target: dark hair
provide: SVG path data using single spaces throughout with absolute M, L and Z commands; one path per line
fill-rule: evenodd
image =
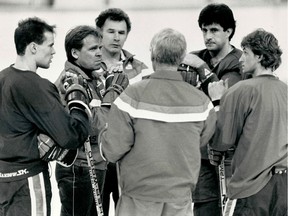
M 230 41 L 235 32 L 236 25 L 236 21 L 234 19 L 233 13 L 232 11 L 227 5 L 223 4 L 219 4 L 213 3 L 215 4 L 210 4 L 203 8 L 199 15 L 198 22 L 199 27 L 202 29 L 202 25 L 205 25 L 203 26 L 214 24 L 212 23 L 219 24 L 225 31 L 229 28 L 232 28 L 232 32 L 229 38 Z
M 34 42 L 38 44 L 42 44 L 45 40 L 46 39 L 44 35 L 45 32 L 50 32 L 54 33 L 54 31 L 55 25 L 52 26 L 47 24 L 46 22 L 42 20 L 37 17 L 32 17 L 34 18 L 28 18 L 24 20 L 19 21 L 18 26 L 15 30 L 14 35 L 14 40 L 16 48 L 16 51 L 18 55 L 23 55 L 25 54 L 25 50 L 28 44 L 32 42 Z
M 113 21 L 119 21 L 119 22 L 124 20 L 126 22 L 127 28 L 127 33 L 129 33 L 131 29 L 131 22 L 129 16 L 122 10 L 118 8 L 110 8 L 106 10 L 101 12 L 97 18 L 95 19 L 96 27 L 100 28 L 100 30 L 103 26 L 106 20 L 109 19 Z
M 71 51 L 73 48 L 79 50 L 83 47 L 83 39 L 87 37 L 89 35 L 93 35 L 98 38 L 101 38 L 101 35 L 94 27 L 85 25 L 80 25 L 68 31 L 65 38 L 65 48 L 66 54 L 68 61 L 73 62 L 74 62 L 75 59 L 74 58 L 72 55 Z
M 262 56 L 262 61 L 261 59 L 260 63 L 264 68 L 271 68 L 273 72 L 275 70 L 279 67 L 281 63 L 281 59 L 282 51 L 278 45 L 278 41 L 272 33 L 268 32 L 263 29 L 257 29 L 243 38 L 241 45 L 242 48 L 246 47 L 251 49 L 252 52 L 256 55 Z

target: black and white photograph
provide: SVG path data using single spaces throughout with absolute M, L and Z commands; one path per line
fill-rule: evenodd
M 288 9 L 287 0 L 82 0 L 0 0 L 0 216 L 249 216 L 287 216 L 288 116 Z

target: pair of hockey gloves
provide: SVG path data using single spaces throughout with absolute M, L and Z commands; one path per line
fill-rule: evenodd
M 194 86 L 199 89 L 201 88 L 203 92 L 207 95 L 208 95 L 208 84 L 212 82 L 217 81 L 219 80 L 216 75 L 217 74 L 212 73 L 210 69 L 206 63 L 200 58 L 197 55 L 193 54 L 187 54 L 184 59 L 182 63 L 179 65 L 178 70 L 181 74 L 183 78 L 184 81 Z
M 47 162 L 54 161 L 65 167 L 68 167 L 72 165 L 76 159 L 78 154 L 78 149 L 65 149 L 56 144 L 50 137 L 44 134 L 40 133 L 37 137 L 38 143 L 38 148 L 40 156 L 41 159 Z
M 218 151 L 214 149 L 211 148 L 209 144 L 207 146 L 208 153 L 208 157 L 211 165 L 218 166 L 220 165 L 223 158 L 223 157 L 230 163 L 234 154 L 235 150 L 234 146 L 226 151 Z
M 108 107 L 109 109 L 112 103 L 126 88 L 129 84 L 129 80 L 127 74 L 120 70 L 116 70 L 118 71 L 110 71 L 105 74 L 105 86 L 106 90 L 104 93 L 101 106 Z

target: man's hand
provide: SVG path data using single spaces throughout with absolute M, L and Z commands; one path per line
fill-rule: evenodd
M 220 100 L 225 91 L 228 89 L 228 79 L 224 80 L 226 81 L 220 80 L 221 81 L 212 82 L 208 84 L 208 93 L 212 101 Z
M 204 60 L 201 59 L 201 58 L 194 54 L 189 53 L 189 54 L 186 55 L 182 63 L 190 66 L 194 68 L 199 68 L 203 65 L 206 64 Z
M 215 166 L 219 166 L 223 157 L 225 152 L 217 151 L 213 149 L 208 145 L 207 151 L 208 149 L 208 155 L 210 163 L 211 164 Z

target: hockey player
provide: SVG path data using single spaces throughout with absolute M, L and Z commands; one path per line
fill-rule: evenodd
M 218 79 L 226 81 L 230 87 L 242 79 L 241 67 L 239 61 L 242 51 L 234 47 L 230 42 L 235 32 L 236 24 L 232 10 L 227 5 L 215 3 L 216 4 L 210 4 L 201 10 L 198 21 L 199 26 L 203 34 L 203 37 L 206 49 L 196 51 L 186 57 L 183 63 L 193 62 L 192 66 L 199 68 L 205 63 L 208 65 L 210 71 L 217 76 Z M 201 167 L 198 182 L 195 191 L 193 192 L 194 212 L 194 216 L 214 216 L 221 215 L 219 182 L 218 178 L 217 169 L 209 163 L 206 145 L 201 148 Z M 231 176 L 230 159 L 226 159 L 226 170 L 227 178 Z M 208 95 L 207 89 L 208 81 L 207 81 L 201 85 L 202 90 Z M 199 79 L 202 83 L 206 78 L 205 73 L 200 73 Z
M 72 29 L 66 34 L 65 41 L 65 47 L 67 58 L 64 69 L 55 83 L 59 90 L 61 98 L 64 99 L 64 95 L 61 89 L 63 76 L 80 76 L 86 84 L 85 89 L 89 97 L 90 107 L 93 107 L 93 104 L 100 104 L 105 90 L 101 78 L 97 73 L 92 72 L 100 68 L 101 60 L 101 50 L 102 46 L 100 33 L 93 27 L 84 25 L 82 26 L 78 26 Z M 84 146 L 81 146 L 78 150 L 78 155 L 72 166 L 66 167 L 59 164 L 56 165 L 56 178 L 58 185 L 61 204 L 61 216 L 74 215 L 97 215 L 94 197 L 89 172 L 90 168 L 87 159 Z M 95 134 L 90 134 L 90 142 L 95 162 L 98 185 L 101 195 L 102 193 L 105 176 L 106 162 L 101 158 L 97 142 L 97 131 L 94 131 Z M 64 100 L 63 101 L 65 106 L 67 106 Z
M 131 22 L 129 16 L 122 10 L 118 8 L 109 8 L 109 9 L 102 11 L 95 20 L 96 26 L 101 32 L 103 37 L 102 42 L 103 45 L 102 50 L 102 59 L 101 68 L 97 72 L 98 74 L 102 74 L 111 69 L 109 68 L 119 65 L 121 66 L 124 73 L 128 75 L 129 83 L 132 84 L 142 79 L 143 75 L 143 71 L 147 69 L 147 66 L 143 63 L 135 58 L 133 55 L 123 48 L 126 40 L 131 29 Z M 116 168 L 116 164 L 112 163 L 109 163 L 107 168 L 105 184 L 104 188 L 103 201 L 104 215 L 108 216 L 109 214 L 110 193 L 112 195 L 115 206 L 119 197 L 118 185 Z
M 114 163 L 119 161 L 120 171 L 120 184 L 122 193 L 117 204 L 116 215 L 120 216 L 175 215 L 188 216 L 192 215 L 191 201 L 191 192 L 196 184 L 200 167 L 200 145 L 206 144 L 213 134 L 216 117 L 212 104 L 205 94 L 183 80 L 181 73 L 177 72 L 177 68 L 182 61 L 186 53 L 186 40 L 182 34 L 172 29 L 164 29 L 155 35 L 151 42 L 151 58 L 154 72 L 150 77 L 129 86 L 112 104 L 108 118 L 108 129 L 100 135 L 101 142 L 100 147 L 106 160 Z
M 281 63 L 281 56 L 282 52 L 274 35 L 262 29 L 259 29 L 245 36 L 241 43 L 243 50 L 243 54 L 240 60 L 244 73 L 252 73 L 253 78 L 238 83 L 226 91 L 221 99 L 220 109 L 218 115 L 217 128 L 209 155 L 211 164 L 218 165 L 222 154 L 232 146 L 237 146 L 232 161 L 232 175 L 231 179 L 228 183 L 228 197 L 233 200 L 230 211 L 228 215 L 253 215 L 258 216 L 287 215 L 287 102 L 287 85 L 274 76 L 274 71 L 278 68 Z M 210 91 L 213 91 L 212 86 L 216 87 L 212 83 Z
M 63 108 L 57 89 L 52 83 L 47 80 L 42 78 L 36 73 L 38 68 L 49 68 L 52 58 L 55 53 L 54 46 L 54 27 L 36 17 L 20 21 L 15 31 L 14 38 L 17 54 L 16 63 L 1 71 L 0 76 L 0 144 L 1 148 L 0 155 L 0 215 L 42 216 L 51 214 L 51 210 L 50 206 L 52 193 L 47 161 L 41 159 L 42 156 L 51 160 L 55 159 L 50 154 L 49 148 L 57 155 L 58 147 L 69 148 L 76 148 L 84 143 L 88 136 L 89 122 L 85 109 L 88 106 L 85 104 L 86 96 L 80 91 L 81 87 L 76 79 L 71 80 L 70 85 L 67 85 L 64 92 L 66 100 L 69 98 L 69 108 L 71 115 Z M 40 133 L 48 135 L 60 145 L 48 148 L 47 155 L 40 155 L 40 149 L 45 147 L 45 142 L 42 142 L 38 150 L 38 137 Z M 81 98 L 75 97 L 77 94 Z M 82 99 L 82 104 L 78 101 Z
M 61 93 L 62 77 L 66 75 L 71 76 L 82 77 L 85 84 L 84 86 L 89 98 L 89 106 L 92 110 L 93 116 L 93 120 L 91 120 L 90 143 L 95 166 L 98 185 L 102 197 L 107 164 L 100 155 L 98 140 L 98 135 L 97 124 L 105 124 L 106 120 L 106 116 L 109 110 L 107 106 L 99 108 L 100 104 L 104 105 L 110 104 L 119 94 L 114 92 L 114 88 L 110 85 L 114 84 L 114 73 L 121 73 L 121 81 L 117 87 L 124 89 L 129 83 L 127 75 L 122 74 L 122 67 L 115 65 L 108 70 L 101 74 L 97 70 L 101 68 L 102 54 L 102 37 L 95 27 L 85 26 L 76 26 L 68 32 L 65 38 L 65 47 L 67 58 L 64 69 L 56 81 L 62 99 L 64 95 Z M 66 167 L 57 164 L 56 169 L 56 178 L 59 188 L 61 204 L 61 215 L 96 215 L 95 198 L 93 192 L 89 173 L 90 168 L 84 146 L 81 146 L 76 160 L 72 166 Z M 115 76 L 116 82 L 118 76 Z M 68 104 L 64 103 L 65 107 Z

